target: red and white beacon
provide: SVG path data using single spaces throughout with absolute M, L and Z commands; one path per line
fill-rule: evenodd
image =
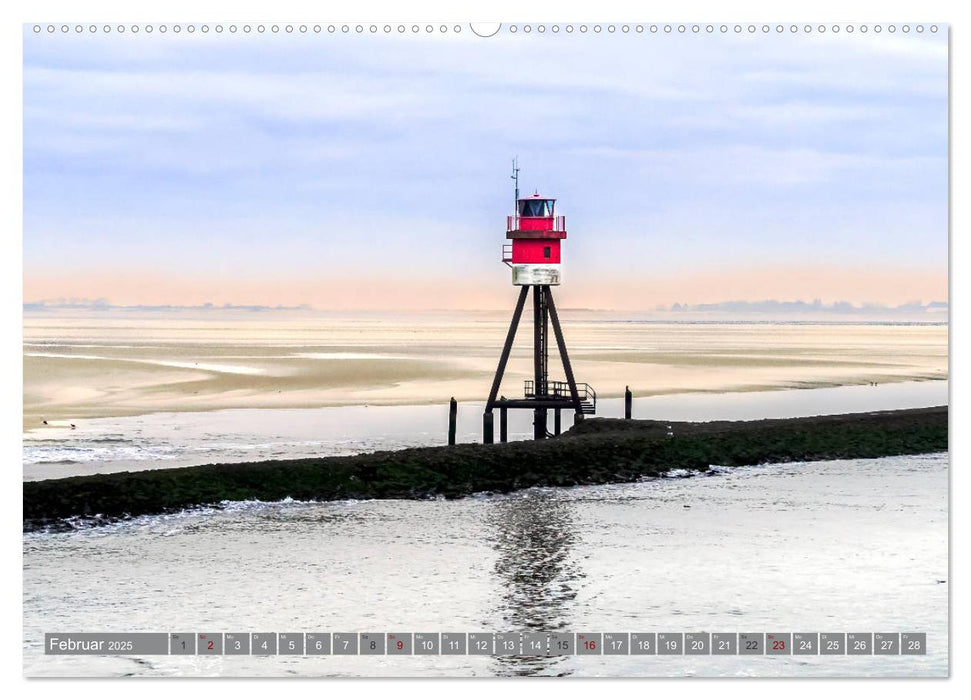
M 515 213 L 507 218 L 506 237 L 510 242 L 503 245 L 502 260 L 512 268 L 512 283 L 520 288 L 516 305 L 483 414 L 483 440 L 487 445 L 493 442 L 493 410 L 500 408 L 500 443 L 507 440 L 507 409 L 533 409 L 534 440 L 560 435 L 562 409 L 573 410 L 575 423 L 596 412 L 596 392 L 589 385 L 576 383 L 551 288 L 561 284 L 561 241 L 567 237 L 564 217 L 555 214 L 555 200 L 536 193 L 524 198 L 519 197 L 518 164 L 514 158 L 511 179 L 515 180 Z M 508 398 L 499 392 L 527 298 L 531 294 L 533 298 L 533 377 L 524 381 L 524 398 Z M 549 330 L 551 326 L 566 380 L 549 379 Z M 554 433 L 547 432 L 547 413 L 551 408 L 554 412 Z
M 506 238 L 512 242 L 503 247 L 503 261 L 512 268 L 512 284 L 519 286 L 539 285 L 548 286 L 559 285 L 562 279 L 561 266 L 561 240 L 566 239 L 565 217 L 555 215 L 555 199 L 543 197 L 538 192 L 531 196 L 516 199 L 516 213 L 508 217 Z

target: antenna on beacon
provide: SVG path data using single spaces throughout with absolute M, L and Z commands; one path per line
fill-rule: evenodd
M 511 177 L 515 182 L 515 193 L 514 208 L 516 203 L 518 203 L 519 197 L 519 193 L 518 176 L 520 168 L 518 166 L 518 157 L 514 157 L 512 160 L 512 173 Z

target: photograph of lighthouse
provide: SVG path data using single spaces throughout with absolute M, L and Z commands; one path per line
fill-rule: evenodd
M 334 24 L 212 23 L 26 24 L 23 28 L 23 675 L 30 677 L 945 677 L 949 675 L 949 359 L 948 24 Z

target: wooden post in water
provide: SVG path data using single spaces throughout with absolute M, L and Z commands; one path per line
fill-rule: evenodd
M 500 443 L 507 443 L 507 408 L 504 406 L 500 406 Z
M 625 389 L 625 419 L 631 419 L 632 415 L 632 393 L 629 388 L 629 385 Z
M 554 415 L 554 434 L 558 436 L 561 432 L 561 408 L 555 408 Z
M 452 397 L 449 404 L 448 444 L 450 446 L 454 446 L 456 439 L 457 406 L 456 400 Z
M 490 410 L 483 413 L 483 444 L 493 444 L 494 438 L 494 421 L 493 414 Z

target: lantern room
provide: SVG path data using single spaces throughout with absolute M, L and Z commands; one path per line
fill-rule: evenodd
M 516 214 L 507 217 L 507 239 L 511 241 L 503 248 L 503 261 L 512 268 L 513 285 L 559 285 L 561 281 L 561 240 L 566 238 L 565 218 L 555 214 L 556 199 L 543 197 L 538 192 L 531 196 L 516 200 Z

